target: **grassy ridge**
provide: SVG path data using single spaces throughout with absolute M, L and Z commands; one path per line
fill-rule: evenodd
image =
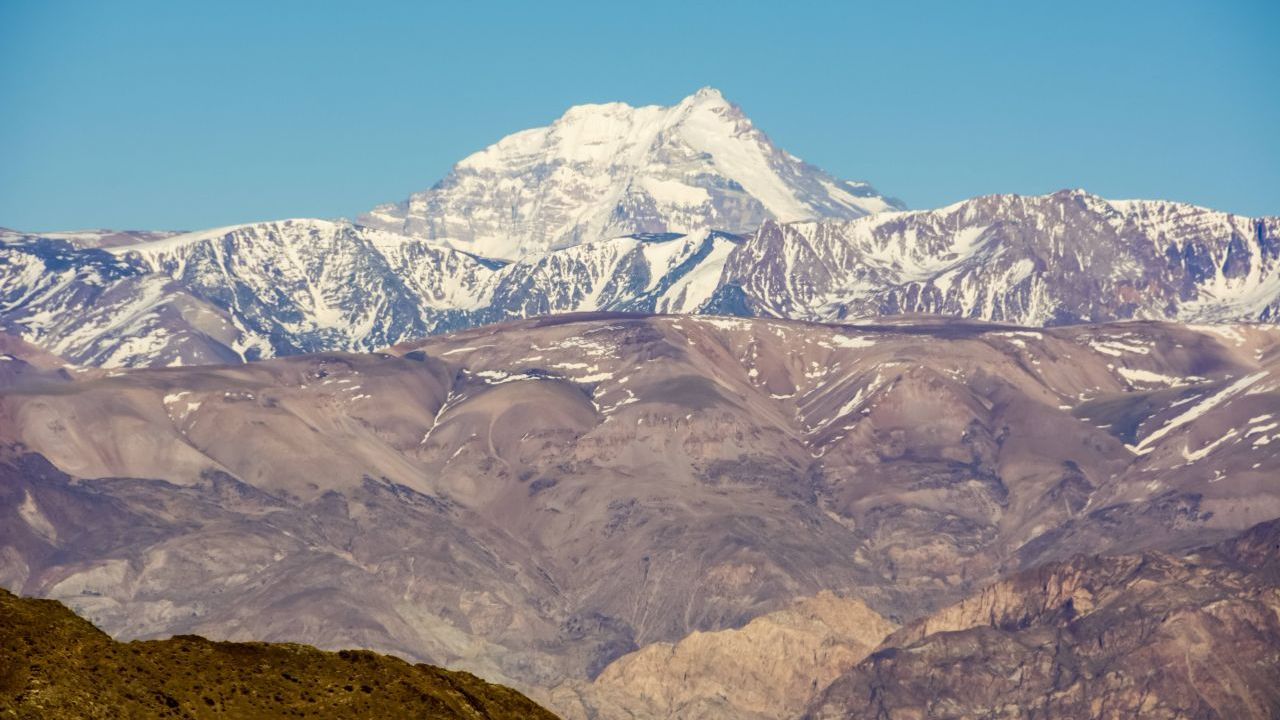
M 472 675 L 404 661 L 366 651 L 323 652 L 307 645 L 215 642 L 196 636 L 180 636 L 160 641 L 117 642 L 56 601 L 25 599 L 0 589 L 0 717 L 53 719 L 64 718 L 311 718 L 524 718 L 552 720 L 556 717 L 513 689 L 486 682 Z

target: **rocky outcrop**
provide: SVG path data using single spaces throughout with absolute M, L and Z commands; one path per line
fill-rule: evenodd
M 926 718 L 1007 717 L 1268 719 L 1280 716 L 1280 591 L 1275 570 L 1280 566 L 1280 520 L 1255 527 L 1240 538 L 1185 556 L 1152 553 L 1115 557 L 1081 557 L 1027 571 L 893 634 L 877 651 L 826 689 L 808 712 L 808 718 Z
M 795 601 L 789 608 L 758 617 L 740 628 L 711 632 L 695 632 L 676 643 L 655 643 L 615 660 L 591 683 L 577 683 L 557 688 L 548 694 L 548 702 L 567 718 L 694 718 L 732 720 L 793 718 L 801 712 L 816 692 L 867 655 L 895 626 L 858 600 L 825 593 Z

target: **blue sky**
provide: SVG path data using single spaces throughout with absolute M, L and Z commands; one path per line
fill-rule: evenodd
M 866 180 L 915 207 L 931 207 L 990 192 L 1042 193 L 1077 186 L 1110 197 L 1161 197 L 1250 214 L 1280 214 L 1280 2 L 987 2 L 769 3 L 735 2 L 526 3 L 182 2 L 0 0 L 0 226 L 38 230 L 91 227 L 191 229 L 279 217 L 350 215 L 430 186 L 460 158 L 516 130 L 548 123 L 572 104 L 615 100 L 669 104 L 705 85 L 717 86 L 782 147 L 842 177 Z

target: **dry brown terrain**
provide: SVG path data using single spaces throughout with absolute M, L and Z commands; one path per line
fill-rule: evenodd
M 1024 572 L 892 635 L 874 654 L 831 685 L 810 710 L 808 718 L 911 718 L 1038 717 L 1268 720 L 1280 716 L 1280 520 L 1255 527 L 1240 537 L 1183 557 L 1157 553 L 1111 557 L 1081 557 Z
M 613 661 L 592 683 L 570 682 L 544 695 L 568 720 L 591 717 L 628 718 L 686 718 L 744 720 L 797 717 L 816 693 L 868 655 L 896 627 L 860 602 L 824 592 L 815 597 L 799 599 L 789 607 L 756 618 L 741 628 L 693 633 L 676 643 L 657 642 Z
M 735 630 L 826 591 L 865 605 L 895 625 L 928 615 L 1009 574 L 1076 554 L 1182 550 L 1224 538 L 1280 514 L 1280 329 L 1262 325 L 1203 327 L 1137 322 L 1036 330 L 966 322 L 904 319 L 858 326 L 696 317 L 574 316 L 483 328 L 367 354 L 323 353 L 234 366 L 112 371 L 57 367 L 16 345 L 6 347 L 0 403 L 0 586 L 62 600 L 114 635 L 131 639 L 195 633 L 221 639 L 309 642 L 325 648 L 366 647 L 477 673 L 531 692 L 608 683 L 629 668 L 622 694 L 659 682 L 669 667 L 643 658 L 693 651 L 691 634 Z M 655 715 L 714 692 L 714 677 L 654 702 Z

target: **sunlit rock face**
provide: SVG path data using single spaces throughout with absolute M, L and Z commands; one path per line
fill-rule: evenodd
M 875 653 L 833 683 L 813 704 L 807 718 L 924 717 L 1030 717 L 1273 718 L 1280 703 L 1280 520 L 1257 526 L 1239 538 L 1185 556 L 1154 553 L 1114 557 L 1079 557 L 1025 572 L 893 634 Z

